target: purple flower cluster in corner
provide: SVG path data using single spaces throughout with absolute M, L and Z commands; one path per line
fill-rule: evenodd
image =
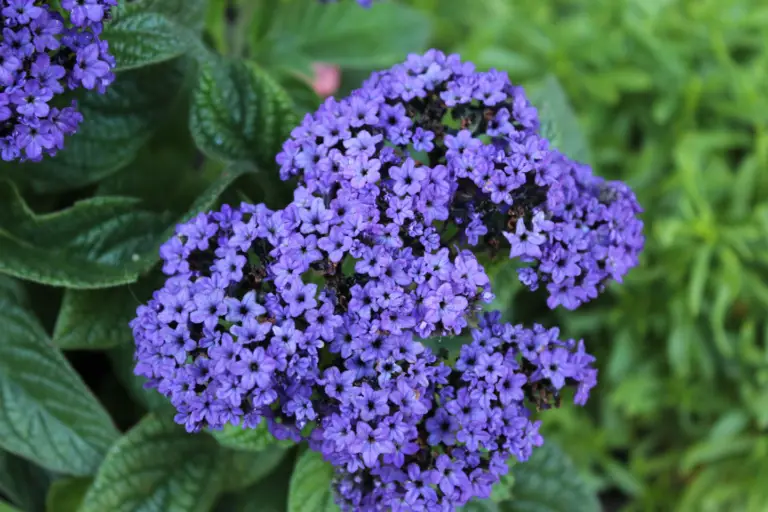
M 352 361 L 359 356 L 350 354 L 341 368 L 333 366 L 324 371 L 326 405 L 332 413 L 325 412 L 309 443 L 338 468 L 335 487 L 343 509 L 373 511 L 452 510 L 474 498 L 488 498 L 493 485 L 508 471 L 507 460 L 511 457 L 524 462 L 543 441 L 538 431 L 541 421 L 531 421 L 530 403 L 540 410 L 559 404 L 560 393 L 568 383 L 577 386 L 575 401 L 583 404 L 596 381 L 597 371 L 590 366 L 595 358 L 585 353 L 582 342 L 558 340 L 558 330 L 535 325 L 532 329 L 500 323 L 500 313 L 483 314 L 477 329 L 472 330 L 473 342 L 464 346 L 453 370 L 440 363 L 428 350 L 401 337 L 387 339 L 373 357 L 361 357 L 370 363 L 362 369 Z
M 296 176 L 310 194 L 328 200 L 342 196 L 349 202 L 374 206 L 375 234 L 385 246 L 410 245 L 418 252 L 459 245 L 469 248 L 477 256 L 485 252 L 492 257 L 502 250 L 531 266 L 519 276 L 530 288 L 546 283 L 551 307 L 562 304 L 571 309 L 593 298 L 610 278 L 619 279 L 635 264 L 643 243 L 636 199 L 627 187 L 593 181 L 589 167 L 569 161 L 540 136 L 538 115 L 521 88 L 511 84 L 505 72 L 476 72 L 472 64 L 432 49 L 423 56 L 414 55 L 387 71 L 375 73 L 361 88 L 342 100 L 328 99 L 314 115 L 307 115 L 278 156 L 283 180 Z
M 6 161 L 21 160 L 39 161 L 46 155 L 53 155 L 63 147 L 65 136 L 75 133 L 82 118 L 73 105 L 62 108 L 52 106 L 54 98 L 68 89 L 96 89 L 102 93 L 113 80 L 114 59 L 108 52 L 107 42 L 100 39 L 102 23 L 118 0 L 62 0 L 62 8 L 68 13 L 68 20 L 52 9 L 47 2 L 32 0 L 0 0 L 0 27 L 2 34 L 0 45 L 0 158 Z

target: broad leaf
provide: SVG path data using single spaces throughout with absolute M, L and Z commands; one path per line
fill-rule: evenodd
M 44 284 L 74 288 L 101 288 L 135 281 L 140 268 L 136 263 L 141 256 L 155 247 L 157 235 L 163 231 L 168 222 L 162 217 L 152 213 L 135 211 L 135 201 L 126 198 L 112 197 L 93 198 L 79 202 L 69 208 L 54 213 L 39 215 L 32 212 L 11 182 L 0 182 L 0 243 L 5 247 L 0 256 L 0 272 Z
M 67 478 L 54 481 L 48 493 L 46 501 L 46 512 L 77 512 L 88 490 L 93 482 L 92 478 L 82 478 Z
M 133 284 L 100 290 L 65 290 L 62 302 L 54 330 L 53 341 L 59 347 L 66 350 L 79 349 L 85 350 L 104 349 L 131 343 L 133 339 L 128 323 L 135 317 L 137 307 L 150 298 L 152 291 L 163 284 L 157 276 L 149 276 Z
M 251 63 L 243 61 L 223 61 L 208 59 L 202 63 L 197 87 L 194 92 L 190 114 L 190 129 L 199 148 L 208 156 L 228 161 L 249 162 L 266 167 L 272 166 L 275 156 L 297 121 L 292 102 L 288 95 L 268 74 Z
M 550 140 L 551 144 L 572 160 L 584 163 L 592 163 L 592 158 L 587 140 L 577 118 L 559 81 L 554 75 L 549 75 L 540 86 L 533 91 L 530 96 L 531 101 L 538 110 L 541 123 L 541 135 Z
M 219 491 L 221 475 L 217 474 L 217 445 L 208 435 L 189 435 L 176 425 L 163 422 L 153 416 L 148 416 L 118 441 L 110 450 L 83 502 L 79 512 L 124 512 L 140 510 L 144 512 L 207 512 L 213 504 Z
M 0 296 L 0 370 L 0 447 L 29 459 L 42 466 L 61 473 L 77 475 L 89 475 L 95 471 L 108 448 L 117 437 L 118 433 L 106 412 L 59 351 L 55 348 L 35 317 L 16 303 Z
M 513 500 L 504 504 L 505 509 L 514 512 L 596 512 L 602 509 L 595 494 L 582 479 L 568 456 L 554 443 L 548 441 L 541 447 L 535 448 L 531 457 L 527 462 L 515 465 L 512 469 L 514 480 Z
M 204 24 L 207 5 L 207 0 L 119 0 L 119 4 L 113 11 L 114 22 L 119 22 L 124 18 L 140 13 L 155 13 L 160 14 L 186 28 L 199 32 Z
M 52 480 L 51 474 L 42 468 L 16 455 L 0 450 L 0 493 L 12 503 L 24 511 L 39 512 L 45 509 L 45 497 Z
M 192 35 L 178 25 L 161 14 L 149 12 L 141 12 L 131 15 L 123 16 L 106 25 L 104 36 L 109 43 L 110 53 L 115 56 L 118 71 L 142 67 L 167 61 L 184 54 L 190 47 Z
M 113 371 L 116 377 L 136 402 L 141 405 L 149 412 L 154 412 L 163 419 L 171 418 L 175 415 L 175 410 L 166 397 L 154 389 L 144 388 L 146 379 L 133 373 L 135 365 L 134 357 L 135 347 L 134 343 L 126 343 L 118 346 L 108 351 Z
M 325 62 L 337 64 L 345 68 L 359 68 L 368 70 L 386 67 L 403 60 L 408 53 L 425 51 L 430 33 L 430 20 L 423 14 L 412 8 L 392 2 L 378 2 L 370 9 L 361 9 L 355 3 L 346 1 L 330 4 L 294 0 L 287 2 L 276 2 L 277 6 L 267 5 L 262 11 L 273 9 L 269 14 L 272 18 L 269 31 L 262 35 L 257 33 L 254 44 L 255 60 L 266 66 L 292 69 L 307 73 L 312 62 Z M 259 12 L 256 16 L 264 16 L 265 12 Z
M 0 500 L 0 512 L 23 512 L 7 503 L 7 502 Z
M 103 95 L 90 92 L 81 94 L 78 98 L 78 108 L 84 118 L 76 134 L 66 139 L 65 148 L 54 158 L 49 158 L 39 163 L 17 164 L 4 164 L 1 169 L 21 182 L 28 182 L 39 192 L 56 192 L 78 188 L 95 182 L 117 171 L 132 161 L 141 147 L 147 142 L 182 90 L 191 64 L 189 60 L 181 58 L 156 65 L 119 73 L 116 80 Z
M 290 447 L 293 443 L 289 441 L 279 441 L 270 434 L 267 428 L 267 421 L 262 421 L 255 429 L 245 429 L 239 426 L 227 425 L 221 430 L 212 430 L 211 433 L 216 440 L 223 446 L 236 450 L 255 452 L 259 452 L 267 448 L 275 445 L 283 447 Z
M 331 484 L 334 472 L 333 467 L 323 459 L 321 454 L 311 450 L 306 450 L 301 454 L 296 463 L 290 482 L 288 504 L 288 512 L 325 512 L 338 511 L 339 507 L 335 504 Z
M 223 481 L 223 491 L 237 491 L 255 484 L 271 473 L 283 460 L 288 452 L 285 448 L 273 445 L 258 453 L 244 451 L 222 450 L 222 455 L 225 459 L 224 467 L 226 468 L 227 476 Z

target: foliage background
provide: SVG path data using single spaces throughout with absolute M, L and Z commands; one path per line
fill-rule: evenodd
M 595 510 L 588 493 L 598 493 L 604 510 L 768 511 L 768 207 L 768 4 L 759 0 L 407 0 L 386 0 L 367 12 L 349 0 L 324 7 L 311 0 L 136 0 L 122 2 L 107 33 L 121 70 L 109 95 L 81 97 L 86 123 L 60 155 L 39 165 L 0 165 L 0 274 L 0 311 L 0 497 L 22 511 L 189 510 L 329 511 L 326 466 L 294 448 L 275 445 L 263 436 L 227 431 L 216 436 L 185 436 L 167 424 L 168 411 L 160 396 L 143 391 L 131 374 L 131 336 L 126 324 L 157 283 L 155 250 L 177 220 L 219 202 L 264 201 L 276 208 L 284 204 L 291 190 L 276 178 L 271 161 L 292 123 L 319 102 L 303 79 L 314 61 L 332 62 L 343 67 L 343 90 L 354 89 L 369 72 L 432 46 L 459 53 L 482 68 L 497 67 L 528 87 L 540 107 L 554 111 L 556 142 L 580 153 L 601 175 L 630 182 L 645 209 L 647 247 L 639 268 L 595 302 L 575 312 L 547 311 L 542 298 L 519 292 L 509 267 L 494 268 L 498 303 L 512 320 L 561 325 L 566 336 L 584 336 L 600 365 L 601 381 L 587 409 L 568 407 L 546 414 L 546 434 L 572 458 L 579 476 L 559 454 L 545 451 L 528 468 L 520 464 L 492 502 L 474 505 L 478 510 Z M 566 95 L 579 119 L 569 117 Z

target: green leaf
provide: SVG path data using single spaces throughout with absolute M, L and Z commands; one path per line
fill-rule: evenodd
M 183 54 L 191 47 L 191 35 L 178 25 L 161 14 L 149 12 L 140 12 L 135 14 L 121 17 L 106 25 L 104 36 L 109 43 L 110 53 L 116 58 L 116 70 L 121 71 L 156 64 L 170 60 Z
M 499 507 L 496 502 L 489 499 L 483 500 L 473 500 L 456 510 L 463 512 L 499 512 Z
M 516 512 L 598 512 L 601 508 L 596 496 L 587 486 L 566 454 L 554 443 L 547 441 L 542 447 L 534 448 L 532 457 L 526 462 L 515 465 L 512 469 L 514 480 L 513 500 L 505 509 Z
M 59 351 L 55 349 L 37 320 L 15 302 L 0 297 L 0 324 L 3 328 L 0 337 L 0 447 L 26 458 L 57 472 L 75 475 L 88 475 L 93 473 L 118 433 L 106 412 Z
M 191 60 L 185 59 L 175 59 L 158 65 L 119 73 L 115 82 L 107 90 L 105 94 L 84 93 L 78 96 L 78 108 L 84 118 L 76 134 L 66 139 L 65 148 L 54 158 L 48 158 L 39 163 L 7 164 L 1 168 L 20 182 L 30 183 L 38 192 L 48 193 L 78 188 L 94 183 L 114 173 L 131 162 L 139 150 L 149 139 L 184 87 L 184 81 L 190 69 Z
M 93 482 L 93 478 L 67 478 L 54 481 L 48 493 L 46 503 L 46 512 L 77 512 L 88 490 Z
M 568 158 L 583 163 L 591 163 L 592 159 L 588 143 L 578 120 L 558 79 L 553 75 L 549 75 L 540 86 L 530 93 L 530 99 L 534 106 L 538 109 L 541 122 L 541 134 L 546 138 Z
M 271 473 L 283 460 L 288 452 L 285 448 L 273 445 L 258 453 L 229 450 L 224 451 L 223 455 L 226 459 L 227 476 L 223 483 L 223 490 L 228 492 L 240 490 L 255 484 Z
M 214 59 L 206 59 L 201 66 L 197 88 L 194 92 L 190 113 L 190 129 L 197 145 L 208 156 L 228 161 L 249 162 L 266 167 L 273 167 L 275 156 L 297 122 L 291 99 L 285 92 L 268 74 L 251 63 L 243 61 L 222 61 Z
M 123 18 L 142 13 L 158 13 L 186 28 L 199 32 L 204 26 L 208 0 L 120 0 L 118 6 L 112 10 L 114 22 L 120 22 Z
M 22 512 L 17 509 L 4 501 L 0 500 L 0 512 Z
M 288 510 L 287 506 L 290 480 L 294 464 L 292 458 L 285 458 L 279 466 L 270 470 L 269 475 L 254 485 L 235 494 L 230 494 L 229 508 L 223 509 L 232 512 L 284 512 Z
M 335 504 L 331 486 L 331 482 L 334 474 L 333 467 L 323 459 L 321 454 L 311 450 L 306 450 L 299 457 L 290 480 L 288 504 L 288 512 L 325 512 L 338 511 L 339 507 Z
M 156 390 L 144 388 L 145 378 L 134 374 L 133 370 L 135 365 L 134 357 L 135 347 L 134 343 L 124 343 L 108 351 L 108 353 L 114 374 L 136 402 L 144 407 L 147 411 L 156 413 L 160 417 L 164 418 L 168 417 L 172 418 L 176 411 L 167 398 Z
M 150 298 L 152 292 L 162 284 L 161 277 L 152 274 L 134 284 L 100 290 L 65 290 L 62 302 L 54 329 L 53 340 L 55 345 L 66 350 L 85 350 L 104 349 L 131 343 L 133 339 L 128 323 L 136 316 L 136 308 Z
M 117 197 L 102 197 L 83 200 L 69 208 L 54 213 L 38 215 L 31 211 L 11 182 L 0 182 L 0 242 L 5 247 L 0 256 L 0 273 L 49 285 L 76 288 L 98 288 L 133 282 L 138 274 L 137 258 L 154 247 L 156 237 L 168 223 L 160 215 L 135 210 L 135 200 Z
M 430 20 L 423 14 L 412 8 L 392 2 L 378 2 L 370 9 L 361 9 L 353 2 L 326 3 L 298 1 L 280 2 L 277 7 L 267 6 L 263 10 L 275 9 L 267 14 L 273 18 L 269 31 L 263 36 L 257 33 L 254 45 L 254 59 L 265 66 L 283 68 L 308 72 L 312 62 L 324 62 L 337 64 L 345 68 L 356 68 L 368 70 L 387 67 L 404 59 L 408 53 L 425 51 L 430 34 Z M 266 13 L 256 13 L 260 17 Z
M 118 441 L 109 451 L 95 478 L 94 482 L 85 497 L 79 512 L 124 512 L 140 510 L 144 512 L 207 512 L 213 504 L 220 489 L 220 479 L 223 475 L 217 474 L 217 445 L 208 435 L 189 435 L 179 426 L 161 421 L 153 416 L 148 416 Z
M 212 430 L 211 434 L 222 446 L 236 450 L 255 452 L 259 452 L 267 448 L 275 445 L 283 447 L 289 447 L 294 444 L 290 441 L 279 441 L 270 434 L 267 428 L 267 421 L 262 421 L 256 428 L 252 429 L 243 428 L 239 426 L 227 425 L 221 430 Z
M 4 495 L 9 501 L 25 511 L 32 511 L 37 512 L 45 509 L 45 497 L 52 479 L 51 475 L 44 469 L 16 455 L 0 450 L 0 494 Z

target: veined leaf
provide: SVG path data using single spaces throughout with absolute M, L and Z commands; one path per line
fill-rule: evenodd
M 290 481 L 288 505 L 288 512 L 325 512 L 338 511 L 339 507 L 335 504 L 331 486 L 333 475 L 333 467 L 323 459 L 321 454 L 311 450 L 306 450 L 299 456 Z
M 89 475 L 95 471 L 107 450 L 118 434 L 108 415 L 59 351 L 55 348 L 34 316 L 4 296 L 0 296 L 0 323 L 3 327 L 0 337 L 0 447 L 29 459 L 47 468 L 64 474 Z
M 431 29 L 429 19 L 420 12 L 410 7 L 392 2 L 380 2 L 365 11 L 353 2 L 342 2 L 326 4 L 293 0 L 262 8 L 269 13 L 257 12 L 257 16 L 268 15 L 272 18 L 268 32 L 262 35 L 255 32 L 254 52 L 256 60 L 266 66 L 285 68 L 307 72 L 312 62 L 324 62 L 337 64 L 345 68 L 371 69 L 384 68 L 404 59 L 407 53 L 425 51 Z
M 526 462 L 517 464 L 512 468 L 514 479 L 513 500 L 504 504 L 505 510 L 516 512 L 596 512 L 601 509 L 596 496 L 587 486 L 566 454 L 556 445 L 548 440 L 542 447 L 534 448 L 532 457 Z
M 297 122 L 291 99 L 285 92 L 268 74 L 251 63 L 243 61 L 218 61 L 214 59 L 205 59 L 201 66 L 198 85 L 194 93 L 190 114 L 190 129 L 199 148 L 209 156 L 231 162 L 249 162 L 266 167 L 273 165 L 275 155 Z
M 135 14 L 121 17 L 106 25 L 104 36 L 109 43 L 110 53 L 116 58 L 116 70 L 121 71 L 142 67 L 167 61 L 184 54 L 190 47 L 192 43 L 192 34 L 163 15 L 151 12 L 140 12 Z
M 148 416 L 118 441 L 109 451 L 95 478 L 94 482 L 85 497 L 79 512 L 124 512 L 140 510 L 144 512 L 207 512 L 213 504 L 219 491 L 222 475 L 217 473 L 217 445 L 208 435 L 190 435 L 176 425 L 164 422 L 153 416 Z

